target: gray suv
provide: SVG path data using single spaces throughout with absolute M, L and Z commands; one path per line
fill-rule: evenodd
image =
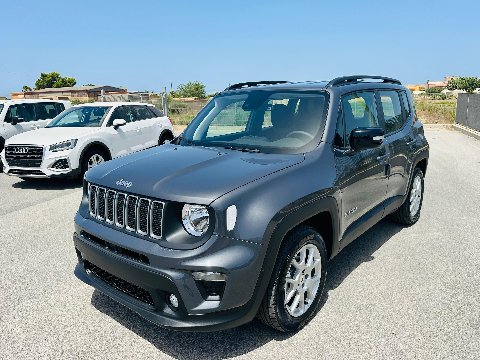
M 296 331 L 305 325 L 318 311 L 326 277 L 327 262 L 352 241 L 380 220 L 388 216 L 404 225 L 412 225 L 419 219 L 429 150 L 421 122 L 417 119 L 410 92 L 395 79 L 376 76 L 347 76 L 324 82 L 297 82 L 275 81 L 249 82 L 232 85 L 212 99 L 199 113 L 181 135 L 171 143 L 107 162 L 88 171 L 85 176 L 83 199 L 75 219 L 74 244 L 78 258 L 76 276 L 154 323 L 171 328 L 189 330 L 219 330 L 248 323 L 256 316 L 267 325 L 284 332 Z

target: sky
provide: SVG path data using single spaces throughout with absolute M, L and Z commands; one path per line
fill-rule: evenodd
M 404 83 L 424 83 L 428 80 L 441 80 L 445 75 L 480 76 L 480 26 L 478 20 L 480 2 L 467 0 L 457 1 L 368 0 L 314 1 L 225 0 L 221 1 L 142 0 L 130 1 L 114 0 L 48 1 L 0 0 L 0 96 L 8 96 L 13 91 L 20 91 L 23 85 L 33 86 L 40 73 L 55 71 L 77 79 L 77 85 L 88 84 L 120 86 L 139 91 L 160 91 L 163 87 L 198 80 L 205 84 L 208 92 L 220 91 L 232 83 L 259 80 L 326 80 L 342 75 L 363 74 L 388 76 L 400 79 Z

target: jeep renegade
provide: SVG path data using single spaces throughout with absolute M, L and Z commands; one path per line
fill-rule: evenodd
M 107 162 L 88 171 L 85 176 L 83 198 L 75 220 L 74 244 L 78 258 L 77 277 L 154 323 L 170 328 L 190 330 L 219 330 L 248 323 L 256 316 L 267 325 L 284 332 L 296 331 L 305 325 L 318 312 L 326 275 L 327 262 L 349 243 L 386 216 L 406 225 L 413 225 L 420 217 L 429 150 L 422 126 L 415 113 L 411 93 L 395 79 L 376 76 L 347 76 L 324 82 L 304 82 L 266 81 L 235 84 L 214 97 L 172 143 Z

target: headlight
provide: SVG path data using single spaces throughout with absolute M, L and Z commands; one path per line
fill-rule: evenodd
M 61 151 L 66 150 L 72 149 L 76 146 L 77 140 L 78 139 L 73 139 L 71 140 L 70 140 L 50 145 L 49 150 L 53 152 Z
M 205 234 L 209 226 L 209 215 L 207 207 L 199 205 L 193 205 L 187 204 L 183 206 L 182 213 L 182 222 L 185 229 L 189 234 L 197 237 L 201 236 Z

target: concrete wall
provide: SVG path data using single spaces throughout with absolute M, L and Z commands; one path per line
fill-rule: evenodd
M 475 130 L 480 131 L 480 94 L 459 94 L 457 100 L 456 118 L 455 122 L 458 124 L 463 125 Z

